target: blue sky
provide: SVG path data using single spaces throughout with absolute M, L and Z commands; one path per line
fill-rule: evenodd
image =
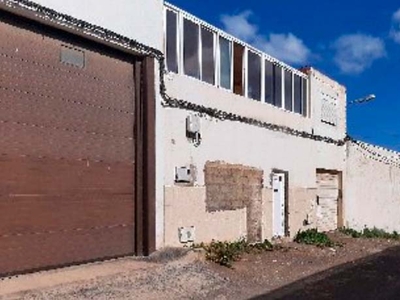
M 311 65 L 346 86 L 349 101 L 371 94 L 377 97 L 375 101 L 348 107 L 348 133 L 358 139 L 400 151 L 400 2 L 392 0 L 376 1 L 346 1 L 342 0 L 330 1 L 312 0 L 308 1 L 288 0 L 284 1 L 240 0 L 170 0 L 169 2 L 226 31 L 272 55 L 296 67 Z

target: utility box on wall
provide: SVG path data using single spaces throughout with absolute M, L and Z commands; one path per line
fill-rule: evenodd
M 189 115 L 186 119 L 186 130 L 188 134 L 196 134 L 200 132 L 200 118 L 197 116 L 193 115 Z
M 179 240 L 181 243 L 185 243 L 194 242 L 195 240 L 195 227 L 193 226 L 189 226 L 191 227 L 180 227 L 178 230 L 179 236 Z
M 187 167 L 176 167 L 175 170 L 175 181 L 178 183 L 191 183 L 193 178 L 191 170 L 191 168 Z

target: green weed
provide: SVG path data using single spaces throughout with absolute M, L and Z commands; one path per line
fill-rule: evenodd
M 305 231 L 299 231 L 296 236 L 295 235 L 294 241 L 298 243 L 310 245 L 314 245 L 320 247 L 333 247 L 337 245 L 337 244 L 330 239 L 325 233 L 319 232 L 315 229 L 309 229 Z
M 203 248 L 206 253 L 205 255 L 207 260 L 214 262 L 227 267 L 232 267 L 233 263 L 241 259 L 241 258 L 244 253 L 250 253 L 268 251 L 273 251 L 273 245 L 267 240 L 261 243 L 249 243 L 244 239 L 240 239 L 240 240 L 232 242 L 213 241 L 209 244 L 203 244 L 193 245 L 194 248 Z
M 340 232 L 347 235 L 351 236 L 354 238 L 378 238 L 387 239 L 400 240 L 400 236 L 398 232 L 394 231 L 391 233 L 384 230 L 373 227 L 372 229 L 366 228 L 360 231 L 355 230 L 350 228 L 340 228 L 339 231 Z

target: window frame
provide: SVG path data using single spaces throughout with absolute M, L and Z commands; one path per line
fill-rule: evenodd
M 199 80 L 201 80 L 202 76 L 202 54 L 201 37 L 200 22 L 197 21 L 192 19 L 193 18 L 188 18 L 184 16 L 182 16 L 181 23 L 182 36 L 181 37 L 182 50 L 181 54 L 182 60 L 182 69 L 183 75 Z M 196 25 L 197 29 L 197 54 L 198 72 L 199 78 L 186 74 L 185 65 L 185 28 L 184 23 L 185 25 L 185 20 L 190 22 Z
M 233 59 L 233 39 L 228 37 L 227 36 L 223 34 L 217 33 L 217 40 L 218 48 L 217 52 L 218 62 L 218 70 L 217 68 L 218 78 L 217 87 L 227 91 L 231 91 L 233 94 L 233 83 L 234 85 L 233 78 L 234 78 L 233 73 L 233 66 L 234 68 Z M 221 45 L 220 41 L 221 37 L 229 42 L 230 58 L 230 88 L 223 87 L 221 84 Z
M 208 84 L 215 86 L 217 85 L 217 73 L 216 75 L 217 70 L 216 65 L 217 67 L 216 48 L 217 44 L 216 39 L 217 33 L 212 30 L 201 24 L 199 24 L 199 29 L 200 33 L 199 37 L 200 41 L 199 42 L 200 62 L 200 80 L 205 83 Z M 213 38 L 212 40 L 213 44 L 213 62 L 214 82 L 212 83 L 208 82 L 203 79 L 203 30 L 208 32 L 212 34 Z
M 263 102 L 262 98 L 263 92 L 263 88 L 262 84 L 263 80 L 263 55 L 257 51 L 255 51 L 247 47 L 246 47 L 245 51 L 246 55 L 245 62 L 244 66 L 243 66 L 246 78 L 245 79 L 245 97 L 251 100 L 257 101 L 259 102 Z M 259 99 L 251 98 L 249 95 L 249 75 L 250 70 L 249 63 L 249 53 L 251 53 L 259 57 L 260 69 L 259 88 L 260 86 L 260 97 Z
M 181 14 L 177 11 L 174 10 L 167 7 L 164 7 L 164 45 L 165 61 L 165 65 L 166 71 L 171 72 L 176 74 L 180 74 L 181 70 L 180 55 L 180 36 L 181 38 L 180 29 L 180 16 Z M 167 21 L 167 13 L 168 11 L 174 13 L 176 16 L 176 54 L 177 72 L 172 71 L 168 69 L 167 47 L 168 43 L 168 37 L 167 32 L 168 34 Z
M 243 93 L 241 96 L 248 99 L 265 103 L 285 111 L 294 113 L 306 118 L 310 118 L 311 112 L 311 106 L 309 92 L 310 77 L 302 72 L 280 61 L 242 41 L 186 12 L 168 3 L 164 7 L 164 49 L 166 54 L 167 44 L 167 12 L 173 13 L 177 16 L 176 21 L 177 30 L 176 43 L 177 66 L 178 74 L 191 78 L 235 94 L 234 78 L 235 74 L 234 47 L 235 44 L 241 45 L 244 49 L 243 53 L 242 74 Z M 197 29 L 198 47 L 197 51 L 198 77 L 186 74 L 184 68 L 184 23 L 186 19 L 196 25 Z M 213 43 L 214 83 L 207 82 L 203 78 L 203 31 L 210 32 L 213 36 Z M 249 98 L 249 52 L 260 57 L 260 100 Z M 230 60 L 229 65 L 230 68 L 229 89 L 221 85 L 221 69 L 222 65 L 221 56 L 221 40 L 224 39 L 229 43 Z M 268 82 L 266 80 L 266 62 L 272 65 L 272 80 L 273 94 L 272 103 L 266 102 L 266 90 Z M 295 76 L 300 77 L 301 83 L 301 112 L 295 112 L 295 99 L 294 80 Z M 291 73 L 291 111 L 285 108 L 286 101 L 285 88 L 285 72 Z M 279 74 L 280 82 L 277 81 L 277 74 Z M 166 71 L 170 71 L 166 62 Z M 277 105 L 280 99 L 280 106 Z M 280 95 L 276 92 L 280 90 Z

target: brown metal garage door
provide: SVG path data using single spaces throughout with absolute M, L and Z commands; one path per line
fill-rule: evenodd
M 134 75 L 132 61 L 98 46 L 56 31 L 45 30 L 38 25 L 22 25 L 5 18 L 0 18 L 0 274 L 4 275 L 104 258 L 121 256 L 134 253 L 134 88 Z

